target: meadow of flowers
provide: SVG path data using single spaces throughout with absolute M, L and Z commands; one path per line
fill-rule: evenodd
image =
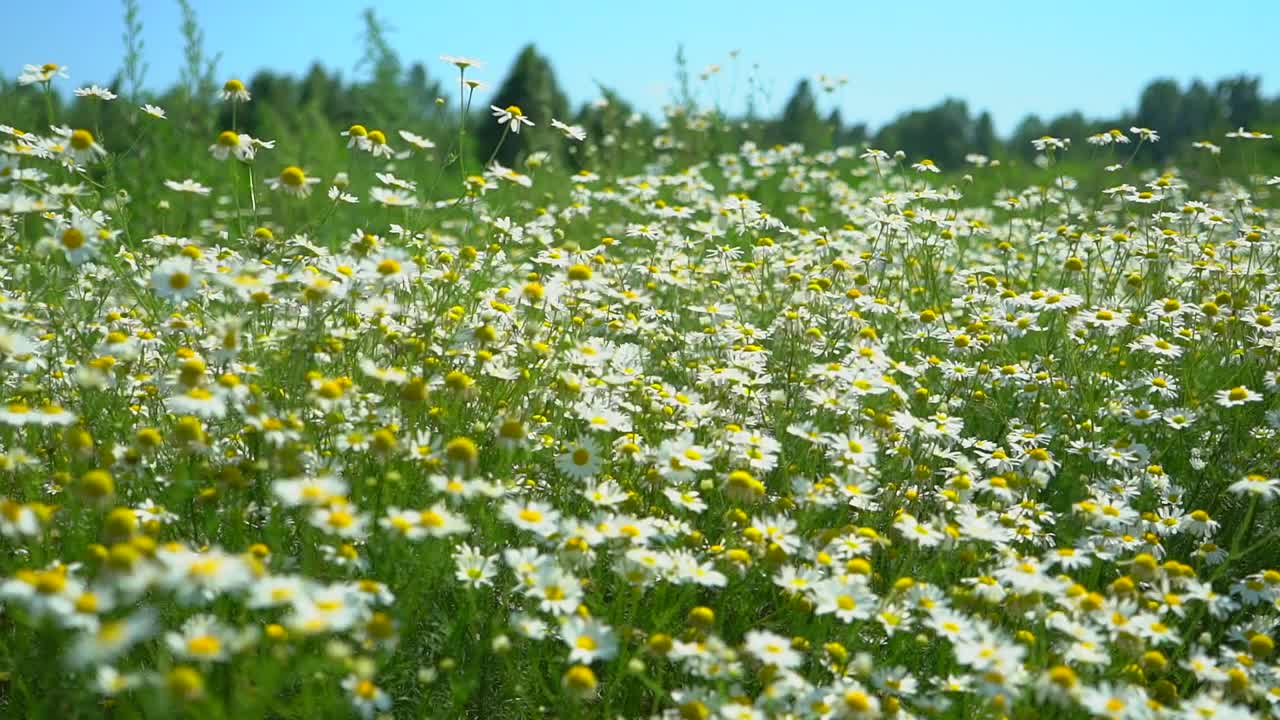
M 1128 161 L 1160 132 L 1142 127 L 1036 141 L 1040 167 L 1018 174 L 976 155 L 965 169 L 872 148 L 753 147 L 683 163 L 679 138 L 706 130 L 697 114 L 672 114 L 642 173 L 614 174 L 536 152 L 514 166 L 469 166 L 447 150 L 466 140 L 356 125 L 332 140 L 344 160 L 313 167 L 236 128 L 148 143 L 173 118 L 151 104 L 135 108 L 133 144 L 105 147 L 93 127 L 0 125 L 0 712 L 4 717 L 787 718 L 1032 717 L 1189 718 L 1280 717 L 1280 670 L 1274 648 L 1280 607 L 1280 402 L 1276 176 L 1142 170 Z M 512 106 L 491 108 L 507 133 L 554 133 L 567 145 L 583 141 L 584 129 Z M 1206 155 L 1247 157 L 1273 138 L 1245 128 L 1200 144 Z M 121 170 L 140 147 L 182 158 L 172 178 Z M 1066 155 L 1106 166 L 1109 185 L 1088 189 L 1058 168 Z M 31 65 L 21 80 L 47 89 L 65 69 Z M 254 99 L 232 79 L 220 100 L 239 107 Z M 126 102 L 96 85 L 78 92 L 103 104 Z

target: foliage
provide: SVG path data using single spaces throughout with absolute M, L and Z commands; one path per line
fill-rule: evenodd
M 301 79 L 267 71 L 216 88 L 191 6 L 184 3 L 189 69 L 180 88 L 126 100 L 93 86 L 64 103 L 59 66 L 31 67 L 0 92 L 0 717 L 34 718 L 596 717 L 717 718 L 1271 717 L 1280 691 L 1275 639 L 1280 610 L 1280 355 L 1277 143 L 1259 128 L 1275 111 L 1251 79 L 1148 87 L 1129 121 L 1100 124 L 1077 113 L 1025 120 L 1007 145 L 959 99 L 907 114 L 872 135 L 821 110 L 812 85 L 800 83 L 777 121 L 700 107 L 686 86 L 661 118 L 646 118 L 605 86 L 599 101 L 572 112 L 545 58 L 527 46 L 498 91 L 498 111 L 468 107 L 467 58 L 445 58 L 459 73 L 455 107 L 425 67 L 396 59 L 380 18 L 366 13 L 367 62 L 353 80 L 314 66 Z M 120 77 L 140 85 L 141 45 Z

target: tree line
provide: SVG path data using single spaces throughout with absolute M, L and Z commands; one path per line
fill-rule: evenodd
M 1004 139 L 996 134 L 990 112 L 974 112 L 963 99 L 947 98 L 932 107 L 908 111 L 873 132 L 864 124 L 845 123 L 838 108 L 824 115 L 810 80 L 800 80 L 776 118 L 756 117 L 754 97 L 745 116 L 732 116 L 717 110 L 696 107 L 686 92 L 675 94 L 664 118 L 642 116 L 610 87 L 598 87 L 602 99 L 573 108 L 557 80 L 550 61 L 531 44 L 523 48 L 489 102 L 500 107 L 516 105 L 543 127 L 553 118 L 585 128 L 586 143 L 565 143 L 553 132 L 528 132 L 502 140 L 503 128 L 493 121 L 487 105 L 468 105 L 468 89 L 458 87 L 456 76 L 434 75 L 423 62 L 404 63 L 390 45 L 384 25 L 371 9 L 364 12 L 364 53 L 357 78 L 349 79 L 316 63 L 300 77 L 262 69 L 245 82 L 254 100 L 246 104 L 216 103 L 216 60 L 203 52 L 201 34 L 190 5 L 183 2 L 188 64 L 176 86 L 154 94 L 141 89 L 146 64 L 142 60 L 136 2 L 126 2 L 126 61 L 107 86 L 131 102 L 105 104 L 89 99 L 42 92 L 42 88 L 0 79 L 0 105 L 8 109 L 6 119 L 37 127 L 48 116 L 66 124 L 94 128 L 107 143 L 131 141 L 138 102 L 153 102 L 166 108 L 179 128 L 214 133 L 233 127 L 256 137 L 275 139 L 285 151 L 312 155 L 333 144 L 339 132 L 356 123 L 423 134 L 471 166 L 492 159 L 508 165 L 541 150 L 572 165 L 591 166 L 649 162 L 655 144 L 701 155 L 733 150 L 746 140 L 766 145 L 800 143 L 812 150 L 848 145 L 905 151 L 910 158 L 929 158 L 944 169 L 959 169 L 973 153 L 1007 161 L 1028 161 L 1035 155 L 1031 140 L 1047 135 L 1082 142 L 1087 136 L 1113 128 L 1146 127 L 1156 129 L 1162 138 L 1134 161 L 1157 165 L 1185 158 L 1195 141 L 1216 138 L 1238 127 L 1265 129 L 1280 124 L 1280 97 L 1263 97 L 1258 76 L 1239 75 L 1208 83 L 1198 80 L 1183 86 L 1171 79 L 1155 79 L 1140 93 L 1133 110 L 1097 119 L 1073 112 L 1047 119 L 1028 114 Z M 678 78 L 687 83 L 682 53 L 677 54 Z M 465 144 L 450 144 L 464 136 Z

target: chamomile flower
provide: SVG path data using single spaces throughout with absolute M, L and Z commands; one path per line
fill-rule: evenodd
M 744 641 L 744 650 L 762 663 L 767 666 L 771 665 L 780 669 L 791 669 L 800 665 L 803 659 L 801 655 L 793 649 L 790 640 L 770 631 L 752 630 L 747 632 Z
M 222 100 L 234 103 L 242 103 L 251 101 L 251 94 L 241 80 L 233 78 L 226 81 L 219 92 L 219 96 Z
M 456 579 L 472 589 L 476 589 L 490 585 L 497 572 L 497 561 L 496 556 L 487 555 L 478 549 L 463 542 L 458 548 L 453 555 L 456 568 L 455 573 Z
M 233 156 L 240 161 L 248 162 L 254 159 L 256 152 L 256 147 L 251 136 L 229 130 L 220 132 L 215 141 L 208 149 L 210 154 L 215 160 L 224 161 Z
M 1280 479 L 1267 477 L 1259 474 L 1250 474 L 1228 486 L 1228 491 L 1235 494 L 1255 496 L 1261 500 L 1268 501 L 1280 495 Z
M 291 196 L 304 198 L 310 195 L 313 186 L 320 182 L 319 178 L 307 176 L 301 168 L 292 165 L 285 167 L 277 177 L 265 179 L 266 184 L 274 191 L 279 191 Z
M 61 247 L 71 265 L 79 265 L 91 259 L 96 255 L 101 233 L 98 225 L 91 216 L 74 212 L 68 221 L 56 224 L 52 228 L 54 242 Z
M 484 66 L 484 62 L 463 56 L 447 55 L 441 55 L 440 59 L 445 62 L 453 65 L 462 70 L 473 67 L 479 68 Z
M 586 134 L 585 129 L 580 126 L 574 125 L 569 125 L 553 118 L 550 122 L 551 127 L 560 131 L 566 138 L 580 142 L 586 140 Z
M 105 157 L 107 152 L 97 141 L 92 132 L 86 129 L 77 129 L 61 128 L 56 130 L 62 144 L 63 153 L 75 161 L 81 163 L 87 163 Z
M 184 622 L 180 632 L 170 632 L 165 635 L 165 642 L 169 649 L 176 657 L 197 662 L 226 662 L 241 643 L 234 630 L 223 624 L 216 618 L 210 615 L 196 615 Z
M 566 621 L 560 630 L 561 638 L 570 649 L 569 661 L 591 664 L 597 661 L 608 661 L 617 654 L 618 644 L 615 636 L 608 626 L 593 619 L 586 619 L 575 616 Z
M 75 642 L 66 656 L 67 663 L 74 668 L 97 666 L 113 662 L 131 648 L 154 634 L 156 626 L 155 613 L 149 609 L 144 609 L 124 618 L 103 620 L 95 628 L 84 631 Z
M 435 147 L 435 143 L 424 137 L 405 130 L 399 130 L 398 133 L 402 139 L 415 148 L 419 150 L 428 150 Z
M 1215 393 L 1215 400 L 1220 406 L 1228 408 L 1243 405 L 1248 403 L 1261 401 L 1262 397 L 1259 393 L 1255 392 L 1244 386 L 1237 386 L 1229 389 L 1220 390 Z
M 375 186 L 370 189 L 370 199 L 375 203 L 385 207 L 415 207 L 419 204 L 417 198 L 400 190 Z
M 392 701 L 389 695 L 370 679 L 350 675 L 342 681 L 341 686 L 348 694 L 349 700 L 358 715 L 365 720 L 371 720 L 392 707 Z
M 211 188 L 189 178 L 182 181 L 165 180 L 164 185 L 169 189 L 175 192 L 206 196 L 211 192 Z
M 191 258 L 183 255 L 160 262 L 151 273 L 150 286 L 157 295 L 167 300 L 182 301 L 196 297 L 200 293 L 201 273 L 196 268 Z
M 94 84 L 89 86 L 78 88 L 74 91 L 75 97 L 86 97 L 108 102 L 117 99 L 118 96 L 110 90 Z
M 529 531 L 544 537 L 554 534 L 557 530 L 560 513 L 548 504 L 537 501 L 518 502 L 513 500 L 505 502 L 501 511 L 504 518 L 518 529 Z
M 535 124 L 525 116 L 521 108 L 516 105 L 510 105 L 504 108 L 500 108 L 496 106 L 491 106 L 491 110 L 499 125 L 504 125 L 512 132 L 518 134 L 522 126 L 527 126 L 531 127 Z
M 580 436 L 575 442 L 571 444 L 556 458 L 556 467 L 560 472 L 573 479 L 579 480 L 594 476 L 598 473 L 602 465 L 601 446 L 592 436 Z
M 67 67 L 56 63 L 46 63 L 39 66 L 29 64 L 24 66 L 23 72 L 18 77 L 18 85 L 24 85 L 43 83 L 48 83 L 57 78 L 67 79 L 69 76 Z

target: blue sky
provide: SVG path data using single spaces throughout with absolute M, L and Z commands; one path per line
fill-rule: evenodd
M 1215 79 L 1240 72 L 1261 75 L 1266 95 L 1280 93 L 1280 52 L 1274 52 L 1273 33 L 1280 24 L 1280 2 L 1211 3 L 1173 0 L 1158 3 L 1091 0 L 1061 3 L 915 0 L 911 2 L 666 0 L 571 2 L 556 0 L 485 2 L 426 0 L 381 0 L 376 7 L 392 28 L 391 41 L 406 61 L 423 60 L 436 77 L 452 79 L 453 69 L 437 59 L 442 54 L 466 55 L 487 62 L 474 76 L 497 85 L 519 48 L 532 40 L 551 60 L 563 88 L 575 104 L 597 98 L 596 80 L 614 88 L 644 111 L 656 112 L 671 95 L 676 46 L 683 42 L 694 75 L 713 63 L 724 68 L 705 88 L 701 97 L 740 110 L 752 65 L 769 95 L 762 104 L 770 112 L 780 107 L 799 78 L 847 75 L 849 84 L 819 100 L 824 109 L 840 107 L 846 120 L 879 125 L 901 112 L 954 96 L 992 112 L 998 132 L 1007 132 L 1029 111 L 1048 116 L 1074 109 L 1099 117 L 1132 107 L 1141 88 L 1154 77 Z M 247 77 L 260 68 L 300 73 L 315 60 L 352 78 L 360 56 L 360 3 L 280 0 L 193 0 L 206 34 L 206 49 L 222 53 L 219 75 Z M 123 20 L 120 4 L 109 0 L 71 0 L 50 4 L 36 23 L 11 19 L 0 32 L 0 70 L 13 79 L 25 63 L 56 62 L 70 66 L 73 85 L 107 81 L 121 64 Z M 177 79 L 182 59 L 179 10 L 175 0 L 141 0 L 150 87 L 165 87 Z

